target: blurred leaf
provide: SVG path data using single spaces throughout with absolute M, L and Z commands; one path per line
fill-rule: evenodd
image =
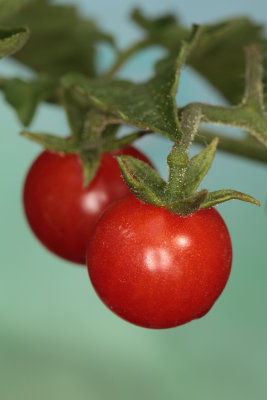
M 94 150 L 82 150 L 80 153 L 80 159 L 82 163 L 83 173 L 83 186 L 84 188 L 88 187 L 88 186 L 94 178 L 98 170 L 100 163 L 100 152 L 99 148 L 95 148 Z
M 140 26 L 145 29 L 150 31 L 154 30 L 156 34 L 159 28 L 160 29 L 164 28 L 166 26 L 172 25 L 172 24 L 176 25 L 176 20 L 174 16 L 170 14 L 171 15 L 165 15 L 165 16 L 153 19 L 149 19 L 145 17 L 142 13 L 140 9 L 136 8 L 132 11 L 131 18 Z
M 209 80 L 225 97 L 230 103 L 235 104 L 240 103 L 244 92 L 245 78 L 244 80 L 245 70 L 245 63 L 244 46 L 250 43 L 262 41 L 262 27 L 253 23 L 247 18 L 232 19 L 234 20 L 225 21 L 225 28 L 215 34 L 208 34 L 204 36 L 199 46 L 189 59 L 190 65 Z
M 86 116 L 84 123 L 83 129 L 81 133 L 80 137 L 75 136 L 79 140 L 80 154 L 80 158 L 82 163 L 83 171 L 83 184 L 86 188 L 92 180 L 94 178 L 99 166 L 102 147 L 103 142 L 103 131 L 106 135 L 110 134 L 113 135 L 113 130 L 106 130 L 108 126 L 112 125 L 114 126 L 117 122 L 117 118 L 114 118 L 114 116 L 108 113 L 104 113 L 98 109 L 95 109 L 91 107 Z M 107 136 L 104 140 L 107 139 Z
M 145 17 L 143 13 L 139 9 L 135 9 L 132 13 L 132 19 L 141 27 L 146 30 L 148 40 L 153 44 L 157 45 L 161 45 L 168 48 L 169 50 L 177 52 L 181 45 L 181 41 L 187 39 L 192 31 L 184 27 L 177 21 L 173 15 L 166 15 L 162 17 L 158 18 L 149 18 Z
M 6 80 L 2 86 L 3 91 L 7 102 L 14 108 L 20 120 L 23 124 L 25 126 L 29 125 L 34 115 L 36 108 L 41 101 L 45 100 L 51 96 L 54 95 L 58 85 L 57 80 L 46 76 L 39 76 L 37 79 L 29 82 L 26 82 L 16 78 L 12 79 Z
M 24 137 L 34 142 L 39 144 L 46 149 L 57 152 L 66 153 L 75 153 L 79 150 L 77 146 L 71 138 L 64 138 L 50 134 L 34 132 L 36 133 L 34 133 L 27 131 L 22 131 L 21 134 Z
M 16 12 L 21 8 L 27 4 L 33 1 L 34 0 L 0 0 L 0 22 L 4 18 L 15 12 Z
M 108 35 L 102 32 L 98 29 L 93 21 L 84 18 L 77 14 L 75 7 L 50 4 L 49 0 L 35 0 L 21 9 L 20 12 L 2 20 L 2 25 L 7 26 L 16 26 L 25 25 L 29 27 L 31 32 L 31 37 L 27 45 L 20 54 L 15 56 L 18 60 L 32 68 L 38 72 L 49 74 L 58 77 L 69 71 L 78 71 L 91 76 L 95 76 L 95 70 L 94 59 L 95 55 L 94 44 L 100 41 L 104 41 L 114 45 L 113 39 Z
M 0 29 L 0 58 L 10 55 L 16 52 L 22 48 L 28 39 L 29 37 L 29 30 L 26 28 L 19 28 L 15 29 Z
M 244 51 L 244 46 L 252 42 L 260 42 L 266 47 L 266 42 L 263 38 L 263 27 L 254 23 L 247 18 L 238 18 L 223 21 L 213 25 L 206 26 L 206 32 L 202 37 L 199 44 L 186 62 L 202 75 L 233 104 L 237 104 L 241 101 L 244 89 L 245 60 Z M 171 15 L 159 18 L 149 18 L 143 15 L 139 10 L 135 10 L 132 15 L 133 20 L 146 31 L 146 39 L 149 43 L 166 47 L 171 53 L 177 50 L 181 45 L 182 40 L 187 39 L 189 35 L 189 30 L 184 27 Z
M 87 117 L 88 110 L 88 106 L 84 106 L 78 102 L 74 95 L 74 93 L 67 89 L 65 90 L 60 87 L 61 95 L 61 102 L 65 110 L 68 122 L 71 129 L 72 136 L 77 140 L 80 140 L 84 127 L 85 122 Z
M 86 100 L 103 111 L 112 113 L 125 122 L 146 130 L 151 130 L 165 135 L 174 141 L 178 141 L 181 136 L 177 113 L 177 107 L 175 98 L 179 81 L 180 71 L 183 66 L 193 47 L 195 47 L 202 32 L 202 27 L 194 26 L 188 42 L 183 42 L 179 51 L 160 61 L 156 64 L 154 77 L 145 83 L 137 84 L 128 81 L 118 80 L 97 79 L 93 80 L 86 77 L 80 74 L 69 74 L 63 77 L 61 81 L 66 90 L 73 88 L 74 93 L 79 94 L 81 98 Z

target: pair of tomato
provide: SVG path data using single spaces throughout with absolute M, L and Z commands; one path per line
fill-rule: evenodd
M 120 154 L 131 155 L 144 161 L 149 162 L 143 154 L 130 145 L 113 153 L 102 154 L 99 170 L 90 185 L 83 189 L 82 167 L 78 156 L 74 154 L 68 155 L 45 151 L 34 162 L 27 176 L 24 188 L 24 204 L 26 216 L 32 229 L 41 242 L 51 251 L 67 260 L 83 264 L 87 263 L 90 278 L 97 293 L 104 303 L 114 312 L 126 320 L 140 326 L 151 328 L 167 328 L 180 325 L 206 314 L 220 295 L 228 279 L 231 267 L 232 257 L 231 241 L 226 225 L 217 211 L 213 208 L 199 211 L 187 217 L 182 217 L 172 214 L 165 209 L 143 203 L 132 195 L 120 175 L 120 171 L 114 156 Z

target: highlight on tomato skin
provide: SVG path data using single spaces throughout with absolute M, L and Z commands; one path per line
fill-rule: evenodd
M 232 249 L 230 236 L 226 225 L 217 210 L 213 208 L 198 211 L 194 214 L 186 217 L 182 217 L 172 214 L 166 209 L 146 204 L 137 199 L 134 195 L 130 194 L 109 208 L 101 217 L 90 239 L 87 254 L 87 267 L 92 284 L 97 294 L 106 306 L 116 314 L 127 321 L 142 327 L 157 329 L 164 329 L 178 326 L 205 315 L 211 308 L 222 292 L 228 280 L 231 269 L 232 259 Z
M 61 154 L 49 151 L 43 151 L 32 164 L 26 177 L 23 193 L 23 201 L 26 218 L 35 235 L 47 249 L 64 259 L 72 262 L 85 265 L 85 258 L 88 239 L 100 216 L 109 205 L 129 193 L 129 189 L 122 178 L 114 155 L 123 154 L 131 155 L 143 161 L 150 162 L 143 153 L 131 146 L 127 146 L 115 152 L 102 154 L 99 168 L 95 177 L 88 187 L 84 189 L 82 167 L 79 157 L 75 154 Z

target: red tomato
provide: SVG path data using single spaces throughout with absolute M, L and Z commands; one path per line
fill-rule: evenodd
M 186 217 L 181 217 L 170 213 L 166 209 L 144 204 L 131 194 L 108 209 L 103 215 L 99 221 L 89 243 L 87 258 L 88 269 L 91 281 L 100 299 L 115 313 L 124 319 L 134 324 L 144 327 L 157 329 L 174 327 L 186 323 L 207 313 L 221 293 L 225 286 L 231 269 L 232 257 L 232 250 L 230 237 L 226 226 L 220 214 L 213 208 L 202 210 Z
M 37 238 L 51 251 L 65 259 L 78 263 L 85 264 L 86 250 L 90 234 L 101 214 L 111 203 L 128 194 L 129 190 L 121 176 L 117 162 L 113 156 L 117 154 L 124 154 L 131 155 L 144 161 L 149 162 L 143 154 L 131 146 L 126 146 L 118 151 L 111 153 L 106 153 L 101 156 L 100 167 L 94 179 L 86 189 L 83 188 L 83 176 L 81 163 L 79 157 L 74 154 L 67 154 L 63 155 L 55 152 L 45 151 L 38 157 L 32 165 L 26 178 L 24 189 L 24 208 L 29 223 Z

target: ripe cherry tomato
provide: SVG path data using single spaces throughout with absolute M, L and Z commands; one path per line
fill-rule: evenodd
M 130 194 L 110 207 L 100 219 L 90 239 L 87 256 L 87 263 L 90 279 L 100 299 L 115 313 L 127 321 L 140 326 L 150 328 L 168 328 L 180 325 L 205 315 L 210 309 L 223 290 L 230 274 L 232 259 L 232 250 L 230 237 L 226 226 L 220 214 L 213 208 L 201 210 L 190 216 L 182 217 L 172 214 L 165 209 L 145 204 Z
M 122 178 L 114 155 L 123 154 L 131 155 L 144 161 L 149 162 L 143 154 L 131 146 L 126 146 L 118 151 L 111 153 L 104 153 L 101 157 L 99 170 L 91 183 L 85 190 L 83 186 L 83 176 L 81 163 L 79 157 L 74 154 L 63 154 L 47 151 L 42 152 L 32 165 L 26 178 L 24 189 L 24 208 L 29 223 L 37 238 L 51 251 L 67 260 L 78 263 L 85 264 L 86 250 L 90 234 L 101 214 L 114 201 L 128 194 L 129 190 Z

